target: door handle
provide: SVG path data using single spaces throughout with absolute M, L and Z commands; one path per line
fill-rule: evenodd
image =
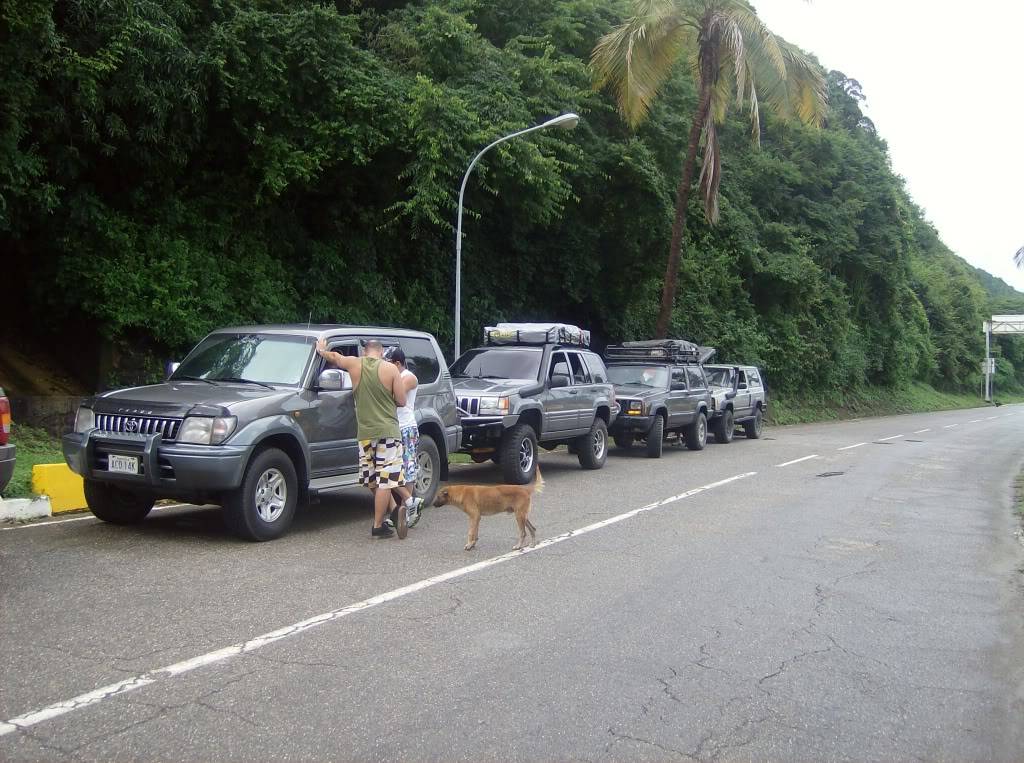
M 570 390 L 570 394 L 575 395 L 579 394 L 578 393 L 578 390 Z

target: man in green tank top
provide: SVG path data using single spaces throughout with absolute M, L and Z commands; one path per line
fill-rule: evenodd
M 382 524 L 388 511 L 392 489 L 397 489 L 407 503 L 411 500 L 411 492 L 405 486 L 402 440 L 398 424 L 397 408 L 406 404 L 406 391 L 398 371 L 394 365 L 383 360 L 383 347 L 379 341 L 371 340 L 366 343 L 363 358 L 349 357 L 328 350 L 324 338 L 317 342 L 316 350 L 326 361 L 349 373 L 353 384 L 360 455 L 360 483 L 368 487 L 374 495 L 374 521 L 371 533 L 372 537 L 389 537 L 393 532 Z M 399 538 L 405 538 L 408 530 L 407 511 L 398 511 L 397 524 Z

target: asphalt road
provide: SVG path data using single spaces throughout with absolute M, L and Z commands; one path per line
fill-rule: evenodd
M 113 527 L 87 517 L 0 530 L 0 760 L 653 760 L 1024 760 L 1024 551 L 1010 487 L 1024 460 L 1024 407 L 1007 407 L 767 429 L 765 439 L 710 446 L 702 453 L 667 447 L 661 461 L 614 449 L 604 470 L 586 473 L 564 451 L 543 454 L 546 487 L 532 515 L 543 542 L 527 553 L 509 552 L 517 536 L 510 516 L 486 518 L 477 550 L 464 553 L 466 518 L 454 508 L 430 509 L 406 541 L 369 539 L 369 499 L 354 491 L 303 511 L 291 535 L 266 545 L 238 542 L 223 529 L 216 509 L 179 507 L 160 510 L 136 528 Z M 456 471 L 459 482 L 496 481 L 490 466 L 466 466 Z

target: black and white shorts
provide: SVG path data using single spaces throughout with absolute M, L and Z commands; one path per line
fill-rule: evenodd
M 360 484 L 372 489 L 379 488 L 389 489 L 403 486 L 406 482 L 403 455 L 404 450 L 402 440 L 395 438 L 383 438 L 371 440 L 360 440 Z

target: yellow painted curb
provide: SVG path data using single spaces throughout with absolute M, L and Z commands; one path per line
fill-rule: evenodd
M 32 473 L 32 490 L 36 494 L 49 496 L 51 503 L 51 510 L 53 514 L 70 511 L 74 511 L 87 508 L 83 487 L 83 481 L 81 477 L 70 470 L 69 466 L 63 464 L 38 464 L 33 466 Z

